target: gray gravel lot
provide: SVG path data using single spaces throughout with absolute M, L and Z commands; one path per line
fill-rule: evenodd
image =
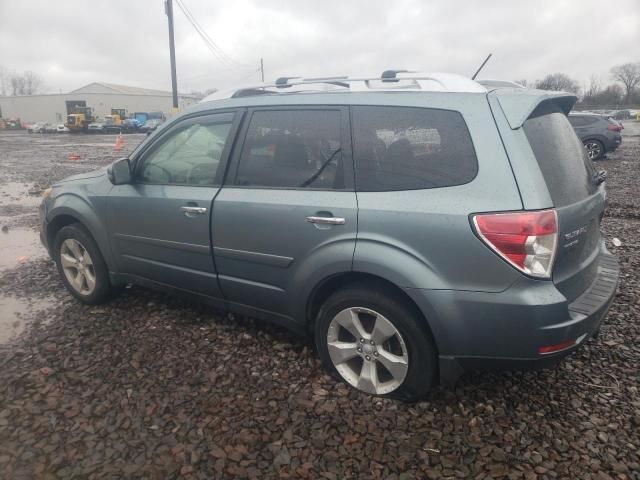
M 5 478 L 391 478 L 505 478 L 640 479 L 640 195 L 640 124 L 627 122 L 622 148 L 597 165 L 609 171 L 610 205 L 604 225 L 608 246 L 618 255 L 623 270 L 619 292 L 599 335 L 553 370 L 515 374 L 468 373 L 454 389 L 437 389 L 426 401 L 411 405 L 362 395 L 325 376 L 310 344 L 280 329 L 246 318 L 223 317 L 198 304 L 133 287 L 105 306 L 84 307 L 67 294 L 37 238 L 37 193 L 55 180 L 102 166 L 122 155 L 113 151 L 114 136 L 0 134 L 0 228 L 0 287 L 0 477 Z M 125 136 L 125 154 L 144 137 Z M 71 153 L 80 154 L 80 160 L 68 160 Z M 614 236 L 623 244 L 612 246 Z

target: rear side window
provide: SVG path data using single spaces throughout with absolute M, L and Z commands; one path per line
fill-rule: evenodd
M 583 126 L 587 124 L 585 117 L 579 116 L 569 116 L 568 118 L 570 123 L 574 126 Z
M 565 114 L 552 104 L 541 104 L 524 124 L 524 131 L 539 165 L 542 173 L 555 206 L 559 207 L 575 203 L 594 193 L 597 187 L 593 179 L 593 166 L 587 156 L 582 143 L 576 135 Z
M 274 111 L 257 111 L 253 113 L 242 150 L 235 184 L 246 186 L 292 188 L 344 189 L 344 172 L 342 164 L 341 131 L 341 110 L 276 110 Z
M 470 134 L 460 113 L 446 110 L 405 107 L 357 106 L 352 109 L 353 126 L 354 154 L 356 169 L 356 188 L 360 191 L 389 191 L 436 188 L 468 183 L 476 176 L 478 169 L 477 161 Z

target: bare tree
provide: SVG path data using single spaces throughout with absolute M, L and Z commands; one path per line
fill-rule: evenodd
M 527 87 L 528 85 L 528 81 L 526 79 L 523 79 L 519 80 L 515 80 L 514 82 L 519 84 L 523 86 L 523 87 Z
M 9 75 L 5 74 L 4 77 L 5 87 L 10 87 L 12 96 L 32 95 L 40 93 L 44 90 L 44 83 L 41 76 L 32 71 L 26 71 L 21 74 L 17 73 L 13 73 Z
M 627 99 L 629 99 L 634 92 L 635 88 L 640 84 L 640 62 L 633 63 L 628 63 L 613 67 L 611 70 L 612 77 L 624 85 Z
M 577 94 L 580 90 L 578 82 L 572 79 L 564 73 L 554 73 L 546 76 L 541 80 L 536 81 L 535 86 L 538 89 L 546 90 L 565 91 Z
M 24 95 L 25 87 L 25 80 L 23 76 L 19 74 L 13 74 L 10 78 L 11 87 L 12 91 L 11 96 L 19 96 Z
M 32 95 L 37 94 L 42 92 L 43 88 L 43 80 L 39 75 L 32 71 L 25 71 L 23 76 L 25 86 L 24 90 L 26 95 Z
M 601 84 L 599 80 L 595 75 L 591 75 L 589 85 L 584 92 L 584 96 L 590 98 L 596 97 L 601 91 Z
M 0 66 L 0 96 L 6 96 L 7 94 L 7 90 L 10 82 L 9 79 L 9 75 L 8 71 L 4 66 Z

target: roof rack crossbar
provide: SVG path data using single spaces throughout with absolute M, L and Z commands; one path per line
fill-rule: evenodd
M 357 90 L 375 89 L 375 82 L 393 82 L 408 81 L 412 82 L 411 88 L 426 89 L 428 88 L 420 82 L 432 82 L 438 84 L 442 89 L 447 90 L 448 85 L 442 74 L 429 74 L 407 70 L 387 70 L 377 77 L 360 77 L 352 78 L 345 75 L 321 77 L 311 77 L 291 76 L 278 78 L 275 82 L 243 87 L 233 92 L 231 98 L 254 95 L 278 93 L 279 90 L 296 86 L 304 86 L 321 85 L 351 89 L 355 88 L 353 84 L 358 85 Z

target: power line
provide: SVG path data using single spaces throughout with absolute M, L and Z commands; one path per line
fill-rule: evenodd
M 210 37 L 199 24 L 193 15 L 185 4 L 183 0 L 176 0 L 177 4 L 184 14 L 187 19 L 191 24 L 217 59 L 222 63 L 228 67 L 240 66 L 244 65 L 235 60 L 223 51 Z

